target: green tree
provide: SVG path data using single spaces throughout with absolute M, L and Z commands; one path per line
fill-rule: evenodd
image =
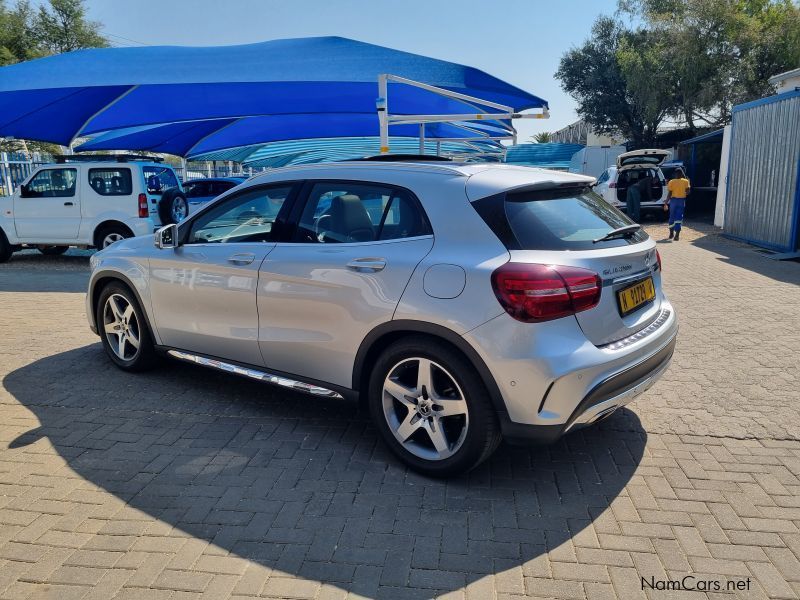
M 44 5 L 40 6 L 35 22 L 34 31 L 38 42 L 48 54 L 62 53 L 84 48 L 108 46 L 108 41 L 97 31 L 101 28 L 99 23 L 87 20 L 86 11 L 83 0 L 49 0 L 49 7 Z
M 651 145 L 667 111 L 669 93 L 662 75 L 664 68 L 659 62 L 659 54 L 665 44 L 644 30 L 630 30 L 617 20 L 610 17 L 601 16 L 594 24 L 590 38 L 580 47 L 573 48 L 563 55 L 556 76 L 561 82 L 562 88 L 578 101 L 577 113 L 599 133 L 611 135 L 621 134 L 638 146 Z
M 532 138 L 535 143 L 548 143 L 552 142 L 552 133 L 546 131 L 535 134 Z
M 83 48 L 108 46 L 107 40 L 98 32 L 100 27 L 98 23 L 87 20 L 83 0 L 49 0 L 49 4 L 41 6 L 35 11 L 28 0 L 18 0 L 11 8 L 5 0 L 0 0 L 0 66 L 11 64 L 44 56 Z
M 672 65 L 671 79 L 675 90 L 675 103 L 670 115 L 683 122 L 691 130 L 701 127 L 718 127 L 729 122 L 732 105 L 769 95 L 774 91 L 768 81 L 770 76 L 800 66 L 800 7 L 794 0 L 619 0 L 619 11 L 642 23 L 655 34 L 671 41 L 663 59 Z

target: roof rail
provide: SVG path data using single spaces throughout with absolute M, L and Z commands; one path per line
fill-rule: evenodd
M 163 158 L 155 156 L 128 154 L 84 155 L 59 155 L 55 157 L 56 163 L 60 164 L 74 162 L 121 162 L 119 163 L 140 161 L 145 162 L 163 162 Z
M 349 160 L 356 161 L 385 162 L 453 162 L 450 158 L 436 155 L 410 154 L 381 154 L 379 155 L 374 155 L 361 158 L 351 159 Z

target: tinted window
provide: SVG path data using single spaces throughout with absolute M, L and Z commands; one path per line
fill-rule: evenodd
M 191 198 L 206 197 L 211 195 L 209 182 L 200 181 L 198 182 L 191 182 L 184 184 L 184 188 L 187 198 Z
M 228 181 L 220 181 L 216 182 L 210 182 L 210 196 L 217 196 L 231 189 L 237 185 L 237 183 Z
M 541 250 L 581 250 L 620 246 L 641 242 L 648 238 L 642 229 L 629 238 L 618 238 L 596 243 L 592 242 L 610 231 L 633 223 L 627 216 L 603 200 L 599 195 L 587 189 L 579 192 L 562 190 L 527 192 L 506 195 L 500 194 L 476 201 L 472 204 L 502 242 L 510 249 Z
M 279 187 L 261 188 L 244 192 L 201 215 L 192 222 L 188 243 L 223 243 L 246 242 L 270 242 L 273 223 L 291 190 L 291 186 L 281 186 Z
M 73 197 L 75 194 L 77 174 L 77 170 L 73 168 L 59 168 L 55 169 L 48 169 L 38 172 L 21 192 L 22 197 L 34 198 L 39 197 Z
M 597 181 L 598 185 L 605 182 L 609 179 L 610 175 L 610 171 L 606 169 L 600 176 Z
M 132 192 L 132 181 L 130 168 L 105 168 L 103 169 L 89 169 L 88 174 L 88 180 L 91 188 L 98 194 L 106 196 L 130 195 Z
M 309 196 L 293 241 L 325 243 L 360 242 L 399 239 L 430 234 L 430 228 L 414 197 L 406 190 L 374 184 L 339 182 L 314 184 Z
M 150 166 L 144 166 L 142 170 L 148 192 L 152 194 L 159 194 L 168 189 L 173 188 L 178 186 L 178 181 L 174 172 L 170 167 Z

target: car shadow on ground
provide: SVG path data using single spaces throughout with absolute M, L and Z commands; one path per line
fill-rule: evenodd
M 430 597 L 460 588 L 491 573 L 514 575 L 509 581 L 523 582 L 518 569 L 528 576 L 550 578 L 546 553 L 575 562 L 571 538 L 611 530 L 597 525 L 633 475 L 642 458 L 647 437 L 634 413 L 624 408 L 598 426 L 569 435 L 554 446 L 526 448 L 502 446 L 494 456 L 467 476 L 446 480 L 427 479 L 408 470 L 388 453 L 365 415 L 351 402 L 321 400 L 189 365 L 170 362 L 142 376 L 124 373 L 111 366 L 98 343 L 41 359 L 6 376 L 2 385 L 38 418 L 40 426 L 19 436 L 8 445 L 15 453 L 43 452 L 38 441 L 45 437 L 78 476 L 175 529 L 171 535 L 191 535 L 238 556 L 305 579 L 323 582 L 369 597 Z

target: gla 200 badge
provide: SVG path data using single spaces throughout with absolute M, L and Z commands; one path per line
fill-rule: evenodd
M 620 273 L 624 273 L 632 269 L 632 264 L 625 264 L 627 265 L 622 265 L 611 268 L 605 269 L 603 271 L 603 276 L 608 276 L 615 275 Z

